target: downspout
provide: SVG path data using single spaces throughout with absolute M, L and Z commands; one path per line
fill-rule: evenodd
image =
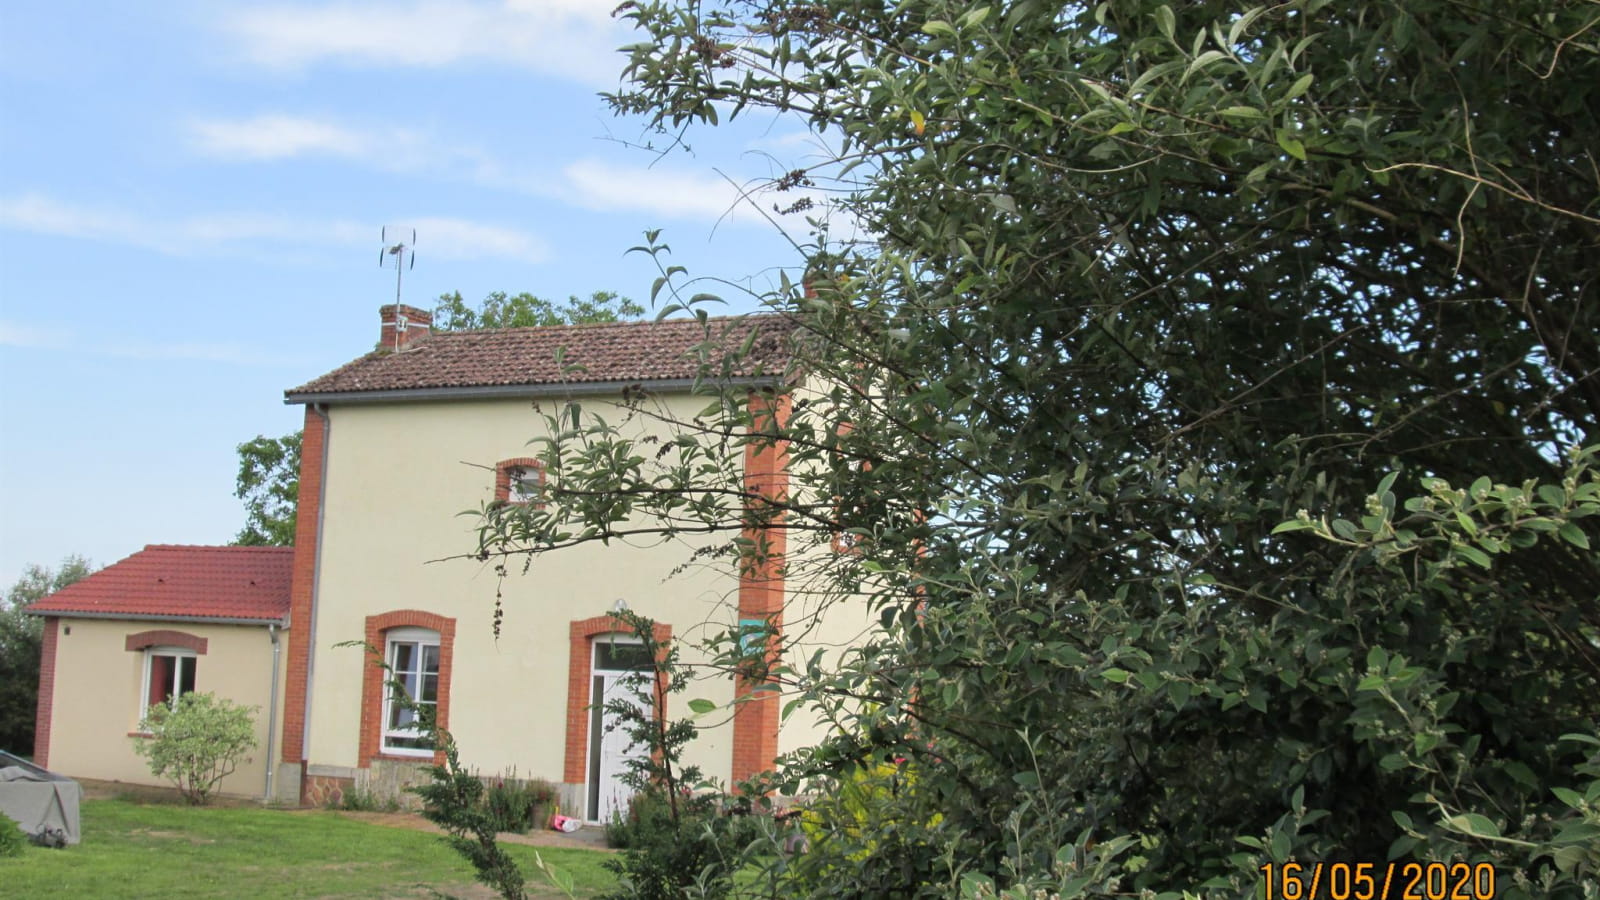
M 331 437 L 331 420 L 328 403 L 314 403 L 307 406 L 322 419 L 323 436 L 321 474 L 318 487 L 318 514 L 312 550 L 314 554 L 311 593 L 311 612 L 307 638 L 307 657 L 301 758 L 302 762 L 301 791 L 303 797 L 310 763 L 309 749 L 312 723 L 312 699 L 314 695 L 317 624 L 319 608 L 321 560 L 321 543 L 324 529 Z
M 273 787 L 275 768 L 273 758 L 275 753 L 282 757 L 276 744 L 276 729 L 279 713 L 279 682 L 281 643 L 278 629 L 279 623 L 274 622 L 267 625 L 268 634 L 272 645 L 272 658 L 270 692 L 270 699 L 268 709 L 267 760 L 263 803 L 271 803 L 274 798 Z

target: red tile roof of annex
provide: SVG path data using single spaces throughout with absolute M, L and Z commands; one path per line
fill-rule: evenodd
M 35 614 L 123 618 L 155 617 L 268 621 L 285 619 L 289 611 L 293 547 L 147 545 L 144 549 L 30 605 L 28 611 Z
M 737 349 L 752 330 L 757 334 L 749 352 L 729 374 L 738 377 L 782 377 L 790 361 L 792 326 L 777 314 L 710 318 L 705 321 L 685 319 L 431 333 L 399 352 L 375 350 L 319 378 L 285 392 L 291 402 L 304 395 L 614 382 L 649 384 L 653 381 L 692 379 L 700 372 L 700 354 L 717 347 Z M 711 362 L 716 366 L 719 354 L 713 352 Z

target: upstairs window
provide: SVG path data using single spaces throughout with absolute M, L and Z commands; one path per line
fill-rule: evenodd
M 502 461 L 496 465 L 496 475 L 495 498 L 497 502 L 518 505 L 537 505 L 542 503 L 545 479 L 543 465 L 539 460 L 531 458 L 516 458 Z

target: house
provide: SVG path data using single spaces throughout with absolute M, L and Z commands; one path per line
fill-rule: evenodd
M 628 742 L 597 705 L 637 663 L 634 640 L 610 613 L 620 604 L 657 622 L 658 633 L 688 649 L 707 634 L 765 621 L 778 627 L 795 602 L 783 580 L 781 533 L 768 564 L 737 573 L 685 565 L 701 542 L 585 544 L 538 557 L 501 580 L 491 563 L 475 559 L 477 511 L 492 502 L 537 502 L 544 466 L 531 442 L 547 428 L 544 416 L 572 398 L 636 430 L 641 441 L 668 434 L 661 418 L 691 419 L 708 401 L 694 392 L 701 348 L 751 339 L 752 353 L 726 381 L 747 388 L 776 415 L 787 415 L 789 335 L 776 318 L 691 320 L 429 333 L 429 312 L 393 304 L 380 309 L 379 349 L 289 392 L 286 401 L 306 407 L 279 785 L 303 784 L 302 799 L 313 804 L 352 787 L 382 795 L 414 780 L 435 754 L 419 740 L 409 713 L 389 702 L 381 668 L 352 641 L 371 646 L 457 739 L 464 762 L 482 772 L 542 777 L 558 784 L 567 814 L 606 821 L 626 794 L 619 782 Z M 721 719 L 709 717 L 684 759 L 726 785 L 769 768 L 778 754 L 815 742 L 820 727 L 797 715 L 780 723 L 780 697 L 763 691 Z M 745 485 L 776 496 L 787 482 L 785 449 L 772 446 L 743 451 Z M 755 687 L 718 673 L 698 678 L 681 702 L 704 697 L 724 706 Z M 626 416 L 623 397 L 643 392 L 652 415 Z M 849 642 L 846 622 L 813 633 L 814 641 Z M 496 637 L 497 596 L 505 615 Z
M 219 785 L 222 792 L 269 797 L 278 792 L 270 780 L 275 775 L 283 693 L 287 678 L 284 631 L 288 624 L 293 549 L 274 547 L 211 547 L 152 545 L 31 605 L 27 611 L 44 618 L 34 763 L 76 776 L 139 783 L 157 783 L 133 744 L 148 737 L 137 730 L 149 706 L 199 688 L 255 709 L 256 751 Z
M 419 734 L 414 714 L 391 701 L 383 665 L 455 736 L 464 763 L 482 773 L 544 778 L 558 785 L 565 814 L 607 821 L 628 795 L 619 780 L 631 748 L 596 699 L 617 696 L 622 680 L 640 665 L 637 639 L 611 614 L 622 605 L 657 622 L 657 637 L 676 641 L 692 667 L 699 639 L 733 629 L 782 629 L 785 616 L 807 616 L 806 637 L 787 636 L 797 656 L 850 644 L 864 623 L 817 615 L 785 585 L 784 533 L 770 536 L 771 558 L 736 573 L 692 562 L 705 541 L 590 543 L 537 557 L 503 578 L 476 556 L 478 512 L 491 503 L 539 503 L 545 466 L 531 442 L 547 428 L 544 416 L 572 398 L 651 439 L 667 435 L 664 419 L 690 420 L 707 402 L 695 389 L 700 353 L 710 346 L 750 342 L 752 353 L 723 381 L 752 391 L 752 403 L 777 417 L 790 415 L 789 334 L 775 317 L 625 323 L 433 333 L 425 310 L 392 304 L 381 308 L 378 349 L 290 391 L 285 401 L 305 408 L 295 551 L 245 548 L 150 548 L 34 606 L 48 617 L 40 722 L 42 758 L 68 775 L 150 781 L 123 738 L 145 705 L 192 686 L 264 708 L 263 751 L 222 790 L 314 804 L 335 801 L 350 790 L 395 797 L 440 757 Z M 779 754 L 817 742 L 824 726 L 799 714 L 781 718 L 782 697 L 731 675 L 703 670 L 667 715 L 685 715 L 690 699 L 710 699 L 723 711 L 706 719 L 684 759 L 726 786 L 769 768 Z M 740 450 L 746 490 L 778 497 L 789 480 L 783 445 Z M 624 395 L 655 415 L 626 415 Z

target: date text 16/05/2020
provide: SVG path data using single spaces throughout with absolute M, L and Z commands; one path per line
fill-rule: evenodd
M 1440 862 L 1290 862 L 1261 865 L 1265 900 L 1495 900 L 1497 894 L 1496 871 L 1490 863 Z

